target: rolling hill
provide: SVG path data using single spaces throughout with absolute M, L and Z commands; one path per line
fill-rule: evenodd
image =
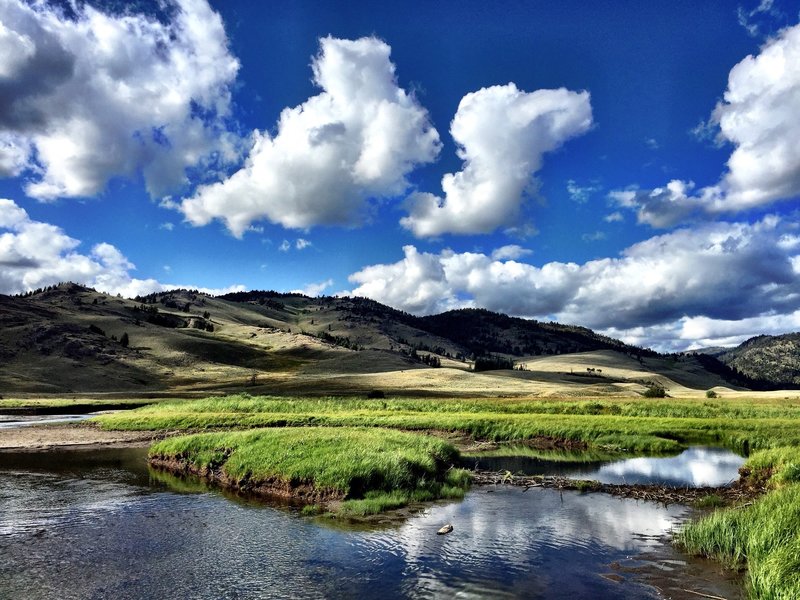
M 751 338 L 734 348 L 726 348 L 714 353 L 718 359 L 730 367 L 751 378 L 767 380 L 775 384 L 790 384 L 794 386 L 800 386 L 800 333 L 790 333 L 781 335 L 773 336 L 764 335 Z
M 458 310 L 420 318 L 363 298 L 311 297 L 273 292 L 244 292 L 215 297 L 184 289 L 127 300 L 68 283 L 16 297 L 0 296 L 0 394 L 67 394 L 190 395 L 246 390 L 256 393 L 299 394 L 352 394 L 379 390 L 394 394 L 499 396 L 637 394 L 655 384 L 677 393 L 698 393 L 712 387 L 734 389 L 722 370 L 709 367 L 709 357 L 661 356 L 650 350 L 635 347 L 579 327 L 526 320 L 477 309 Z M 472 372 L 475 357 L 496 356 L 516 366 L 512 369 Z

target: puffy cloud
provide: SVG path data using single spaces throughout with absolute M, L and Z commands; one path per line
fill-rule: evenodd
M 446 173 L 441 180 L 444 198 L 428 193 L 414 193 L 409 198 L 410 215 L 401 220 L 401 224 L 419 237 L 435 236 L 445 233 L 488 233 L 515 222 L 524 196 L 534 183 L 532 176 L 541 168 L 543 155 L 560 147 L 566 140 L 586 132 L 592 124 L 589 92 L 576 93 L 565 89 L 543 90 L 527 93 L 510 83 L 503 86 L 492 86 L 466 95 L 461 101 L 449 131 L 458 146 L 458 155 L 464 162 L 462 170 L 457 173 Z
M 766 204 L 800 194 L 800 121 L 797 117 L 800 106 L 800 24 L 783 31 L 780 36 L 765 45 L 758 56 L 748 56 L 731 70 L 724 100 L 717 105 L 712 116 L 713 120 L 719 124 L 721 137 L 737 146 L 728 161 L 728 172 L 721 181 L 722 194 L 714 208 L 718 210 L 739 210 Z
M 408 189 L 407 174 L 417 165 L 434 161 L 440 149 L 439 134 L 430 124 L 427 112 L 414 97 L 398 86 L 389 46 L 376 38 L 364 38 L 353 41 L 328 37 L 320 40 L 320 52 L 313 60 L 314 81 L 323 91 L 302 104 L 282 111 L 274 137 L 267 132 L 254 131 L 252 147 L 243 167 L 222 182 L 200 187 L 193 196 L 182 202 L 181 209 L 190 223 L 203 226 L 214 219 L 221 219 L 235 236 L 240 236 L 254 220 L 267 219 L 288 228 L 304 229 L 317 225 L 356 225 L 363 221 L 368 199 L 398 196 Z
M 68 236 L 62 229 L 51 224 L 31 220 L 26 211 L 10 199 L 0 199 L 0 293 L 7 294 L 20 293 L 65 281 L 83 284 L 105 292 L 129 297 L 184 287 L 197 288 L 191 285 L 164 284 L 154 279 L 134 279 L 129 272 L 136 268 L 116 247 L 106 242 L 94 245 L 88 254 L 83 254 L 78 251 L 81 242 Z M 212 294 L 245 290 L 244 286 L 236 285 L 223 289 L 204 288 L 200 290 Z
M 26 138 L 20 135 L 10 134 L 0 131 L 0 177 L 15 177 L 19 175 L 27 168 L 31 152 L 31 148 L 30 144 Z
M 41 200 L 72 196 L 91 196 L 101 191 L 112 177 L 142 174 L 150 194 L 156 196 L 185 182 L 187 168 L 236 159 L 236 138 L 226 132 L 224 119 L 229 113 L 230 91 L 240 64 L 229 52 L 223 22 L 204 0 L 178 0 L 161 6 L 171 15 L 168 20 L 142 14 L 110 15 L 82 2 L 70 4 L 69 15 L 56 5 L 7 0 L 0 2 L 0 130 L 0 176 L 17 176 L 24 168 L 32 169 L 38 178 L 27 186 L 26 193 Z
M 479 253 L 456 253 L 446 250 L 439 254 L 421 253 L 411 245 L 404 248 L 405 259 L 393 264 L 369 266 L 349 277 L 356 286 L 352 294 L 366 296 L 416 314 L 427 314 L 459 306 L 477 306 L 521 316 L 575 323 L 606 331 L 631 340 L 647 339 L 666 348 L 670 339 L 686 347 L 683 324 L 697 317 L 729 321 L 789 314 L 800 309 L 800 243 L 793 225 L 771 216 L 757 223 L 718 223 L 657 236 L 627 248 L 619 258 L 596 259 L 583 264 L 552 262 L 539 267 L 511 260 L 503 260 Z
M 398 263 L 367 266 L 358 272 L 349 276 L 349 280 L 359 286 L 347 294 L 371 298 L 400 309 L 417 314 L 428 314 L 459 306 L 444 268 L 443 260 L 452 253 L 445 252 L 441 255 L 419 253 L 414 246 L 408 245 L 403 247 L 405 258 Z
M 322 293 L 333 285 L 333 279 L 328 279 L 318 283 L 312 283 L 308 284 L 301 289 L 292 290 L 292 293 L 302 294 L 311 297 L 316 297 L 322 295 Z
M 693 182 L 686 182 L 679 180 L 672 180 L 664 187 L 651 190 L 635 190 L 613 191 L 609 193 L 609 197 L 616 206 L 637 210 L 637 221 L 658 228 L 666 228 L 671 227 L 679 223 L 700 218 L 709 205 L 701 199 L 690 195 L 691 190 L 696 186 Z
M 750 338 L 759 335 L 776 335 L 800 330 L 800 309 L 786 314 L 771 314 L 746 318 L 737 320 L 713 319 L 702 316 L 681 319 L 680 339 L 692 341 L 690 348 L 699 348 L 711 346 L 726 346 L 737 345 Z
M 496 249 L 492 252 L 491 256 L 493 260 L 504 260 L 508 259 L 515 260 L 526 255 L 532 254 L 532 250 L 524 248 L 516 244 L 511 244 Z
M 678 222 L 767 206 L 777 201 L 795 198 L 800 194 L 800 122 L 797 116 L 800 106 L 800 24 L 786 29 L 765 44 L 758 55 L 747 57 L 730 70 L 727 90 L 713 112 L 709 124 L 719 128 L 718 142 L 731 142 L 735 147 L 727 162 L 727 170 L 717 184 L 705 187 L 692 194 L 692 182 L 673 181 L 664 188 L 652 190 L 622 191 L 612 192 L 610 197 L 620 205 L 637 210 L 639 221 L 657 227 L 670 227 Z

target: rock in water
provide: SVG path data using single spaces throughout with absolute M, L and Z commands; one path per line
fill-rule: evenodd
M 443 526 L 437 531 L 437 535 L 444 535 L 449 533 L 453 531 L 453 525 L 451 524 L 447 524 Z

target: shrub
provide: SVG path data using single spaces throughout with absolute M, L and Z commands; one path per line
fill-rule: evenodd
M 647 398 L 663 398 L 667 397 L 666 391 L 664 387 L 658 384 L 650 384 L 645 392 L 643 392 L 643 396 Z
M 713 390 L 708 390 L 706 393 L 706 398 L 711 398 L 709 399 L 717 398 L 719 397 L 717 393 Z

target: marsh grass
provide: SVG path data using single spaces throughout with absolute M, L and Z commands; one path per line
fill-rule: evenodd
M 787 600 L 800 598 L 800 485 L 796 479 L 796 460 L 800 454 L 799 448 L 778 448 L 754 454 L 744 466 L 757 477 L 764 472 L 773 474 L 769 482 L 775 489 L 750 505 L 720 510 L 687 525 L 676 535 L 676 541 L 689 552 L 714 558 L 733 570 L 747 567 L 748 595 L 752 598 L 774 600 Z
M 587 463 L 618 459 L 620 458 L 619 453 L 596 450 L 578 450 L 542 449 L 519 443 L 510 443 L 501 445 L 494 450 L 462 451 L 461 456 L 467 458 L 523 457 L 562 463 Z
M 693 507 L 701 509 L 706 509 L 721 508 L 727 504 L 723 497 L 717 494 L 709 494 L 700 498 L 693 503 Z
M 208 429 L 221 431 L 162 441 L 151 450 L 225 469 L 232 476 L 247 481 L 275 477 L 325 488 L 345 498 L 340 509 L 342 515 L 363 516 L 419 501 L 464 494 L 466 475 L 444 470 L 456 455 L 452 445 L 437 438 L 398 430 L 455 432 L 484 440 L 522 442 L 540 437 L 585 442 L 588 454 L 675 453 L 691 444 L 722 445 L 751 455 L 746 467 L 754 478 L 768 478 L 772 491 L 749 506 L 717 510 L 681 530 L 675 538 L 690 552 L 710 556 L 735 569 L 747 567 L 750 595 L 755 598 L 800 599 L 800 407 L 793 400 L 661 399 L 606 400 L 438 399 L 374 399 L 352 398 L 296 399 L 238 396 L 169 402 L 96 419 L 102 427 L 111 429 L 200 431 Z M 712 495 L 701 502 L 708 507 L 718 504 Z M 269 427 L 236 432 L 224 430 Z
M 292 399 L 238 395 L 224 398 L 169 402 L 97 418 L 98 424 L 107 429 L 153 430 L 199 430 L 268 427 L 377 427 L 410 430 L 436 430 L 465 433 L 479 439 L 498 441 L 524 441 L 539 437 L 584 442 L 593 450 L 609 453 L 674 453 L 693 443 L 717 444 L 741 451 L 800 444 L 800 408 L 793 405 L 769 404 L 751 405 L 720 402 L 678 400 L 540 401 L 505 399 L 446 400 L 438 399 Z
M 450 443 L 434 437 L 392 430 L 351 428 L 284 428 L 234 432 L 199 434 L 167 439 L 153 445 L 149 452 L 151 458 L 186 461 L 199 470 L 219 470 L 242 489 L 257 487 L 261 484 L 279 481 L 291 486 L 308 485 L 324 495 L 345 499 L 342 505 L 345 514 L 370 514 L 404 505 L 410 502 L 462 495 L 469 483 L 469 473 L 451 467 L 458 459 L 458 452 Z

